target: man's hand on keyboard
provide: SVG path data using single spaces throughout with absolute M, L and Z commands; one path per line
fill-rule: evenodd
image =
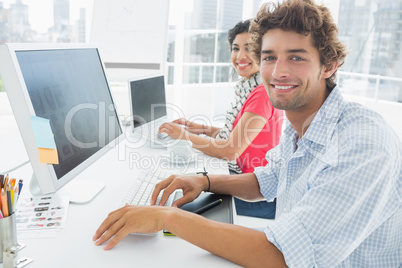
M 208 182 L 204 175 L 172 175 L 166 179 L 156 184 L 151 199 L 151 205 L 155 205 L 159 194 L 162 190 L 164 191 L 160 200 L 160 205 L 164 206 L 169 197 L 175 190 L 180 189 L 183 191 L 183 197 L 175 201 L 172 205 L 174 207 L 180 207 L 185 204 L 191 202 L 197 198 L 200 194 L 204 190 L 208 189 Z
M 162 212 L 172 208 L 170 208 L 155 206 L 141 206 L 127 205 L 112 212 L 111 212 L 98 228 L 93 237 L 93 241 L 95 241 L 95 245 L 101 245 L 110 239 L 103 249 L 107 250 L 111 249 L 130 233 L 153 233 L 162 230 L 160 223 L 161 215 L 162 217 L 167 214 Z

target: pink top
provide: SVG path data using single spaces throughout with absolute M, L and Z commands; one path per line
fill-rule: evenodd
M 257 136 L 241 155 L 236 160 L 238 166 L 239 166 L 243 173 L 250 173 L 254 172 L 254 168 L 260 166 L 265 166 L 267 163 L 265 156 L 267 152 L 278 144 L 281 136 L 283 119 L 283 111 L 274 108 L 271 104 L 270 100 L 263 84 L 261 84 L 250 93 L 233 123 L 232 132 L 235 127 L 242 116 L 245 112 L 250 112 L 261 116 L 267 119 L 265 126 Z

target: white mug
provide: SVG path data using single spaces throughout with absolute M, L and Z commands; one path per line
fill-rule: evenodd
M 177 140 L 173 142 L 167 147 L 167 150 L 170 158 L 172 161 L 187 162 L 191 158 L 192 154 L 192 148 L 189 142 L 185 140 Z

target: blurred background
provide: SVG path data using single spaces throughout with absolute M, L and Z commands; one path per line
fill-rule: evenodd
M 150 72 L 163 72 L 166 78 L 168 102 L 178 105 L 187 117 L 205 116 L 219 123 L 231 100 L 233 83 L 231 77 L 230 50 L 227 40 L 227 31 L 239 21 L 254 17 L 264 1 L 256 0 L 153 0 L 146 1 L 108 0 L 0 0 L 0 42 L 71 43 L 92 43 L 98 46 L 106 68 L 106 73 L 120 114 L 124 116 L 129 115 L 129 105 L 127 101 L 127 79 Z M 402 0 L 387 1 L 373 0 L 327 0 L 321 2 L 329 7 L 338 26 L 340 37 L 350 51 L 345 63 L 338 74 L 338 84 L 349 98 L 363 103 L 377 110 L 386 116 L 396 128 L 402 128 L 394 116 L 402 101 Z M 9 112 L 6 101 L 1 101 L 0 116 Z M 0 92 L 0 101 L 5 98 L 4 93 Z M 5 90 L 0 79 L 0 91 Z

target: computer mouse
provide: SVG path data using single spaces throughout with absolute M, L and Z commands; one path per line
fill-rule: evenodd
M 170 136 L 166 133 L 157 132 L 157 138 L 160 139 L 165 139 Z

